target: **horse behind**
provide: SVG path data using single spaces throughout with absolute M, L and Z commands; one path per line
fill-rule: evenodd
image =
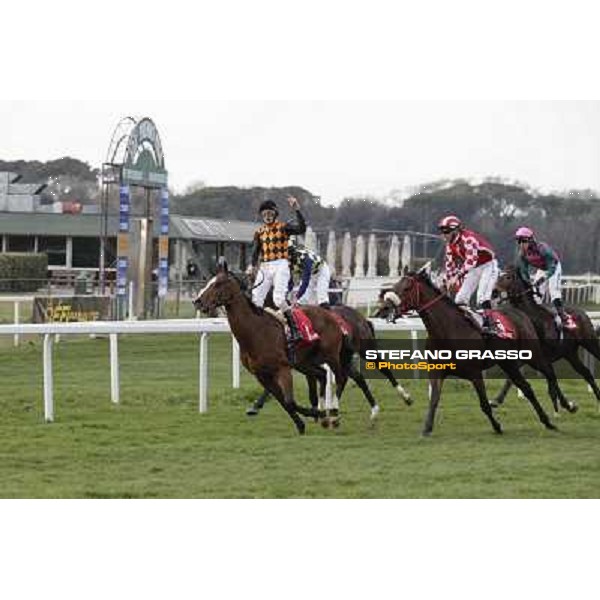
M 478 344 L 483 349 L 494 349 L 498 342 L 492 338 L 486 338 L 472 321 L 467 318 L 458 306 L 432 283 L 426 273 L 408 273 L 394 287 L 394 298 L 386 303 L 386 310 L 392 314 L 404 314 L 411 310 L 416 310 L 426 326 L 429 335 L 426 346 L 430 350 L 459 348 L 462 341 Z M 494 416 L 488 399 L 482 372 L 495 364 L 499 366 L 523 393 L 536 413 L 541 423 L 548 429 L 556 429 L 541 406 L 533 390 L 519 370 L 521 363 L 516 360 L 504 360 L 497 362 L 488 359 L 462 361 L 452 373 L 453 376 L 471 381 L 479 398 L 480 406 L 496 433 L 502 433 L 501 425 Z M 501 310 L 514 326 L 516 331 L 515 348 L 525 347 L 534 349 L 532 361 L 527 362 L 546 377 L 551 396 L 561 398 L 561 402 L 566 402 L 558 385 L 552 366 L 543 355 L 535 329 L 529 318 L 520 311 L 511 308 Z M 422 435 L 431 435 L 444 381 L 449 374 L 444 371 L 430 371 L 429 376 L 429 390 L 430 404 Z
M 543 350 L 552 363 L 564 358 L 573 368 L 588 384 L 600 403 L 600 390 L 596 383 L 592 374 L 579 357 L 579 348 L 585 349 L 600 361 L 600 344 L 597 333 L 590 318 L 585 311 L 577 307 L 566 306 L 565 311 L 570 317 L 575 327 L 569 328 L 557 329 L 554 314 L 550 307 L 539 304 L 535 301 L 533 290 L 529 284 L 523 280 L 515 267 L 509 267 L 499 277 L 496 284 L 496 290 L 507 299 L 512 306 L 526 313 L 531 320 L 541 341 Z M 508 379 L 498 397 L 491 403 L 495 406 L 502 404 L 510 388 L 510 382 Z M 576 408 L 576 404 L 571 411 Z

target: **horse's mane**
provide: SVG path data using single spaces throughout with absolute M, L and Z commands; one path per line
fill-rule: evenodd
M 444 302 L 447 306 L 460 314 L 466 323 L 472 328 L 478 331 L 479 329 L 473 321 L 454 301 L 453 299 L 448 296 L 446 292 L 440 290 L 425 271 L 413 272 L 407 274 L 407 276 L 411 276 L 417 278 L 420 282 L 424 284 L 441 297 L 441 302 Z
M 263 315 L 265 311 L 261 308 L 254 304 L 250 296 L 247 283 L 246 281 L 242 280 L 240 276 L 233 272 L 229 271 L 228 274 L 236 281 L 239 286 L 241 294 L 248 304 L 251 310 L 257 315 Z
M 409 277 L 410 276 L 416 277 L 418 280 L 426 285 L 438 295 L 442 296 L 442 301 L 446 303 L 449 306 L 459 310 L 458 306 L 451 297 L 447 295 L 447 293 L 443 291 L 434 283 L 426 272 L 422 271 L 423 272 L 416 272 L 408 273 Z
M 261 316 L 265 314 L 265 312 L 263 308 L 258 307 L 246 293 L 242 293 L 246 301 L 253 312 L 257 315 Z
M 523 277 L 520 269 L 514 264 L 506 266 L 505 273 L 509 275 L 514 276 L 515 280 L 519 282 L 527 292 L 527 294 L 533 301 L 534 297 L 533 291 L 531 288 L 531 284 L 526 281 Z

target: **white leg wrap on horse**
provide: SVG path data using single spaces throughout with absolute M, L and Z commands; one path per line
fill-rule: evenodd
M 327 380 L 325 402 L 326 410 L 332 410 L 334 407 L 334 402 L 333 397 L 334 395 L 333 390 L 334 380 L 333 373 L 328 365 L 324 365 L 327 375 Z
M 396 388 L 397 393 L 405 400 L 410 400 L 410 394 L 402 387 L 400 383 L 397 383 Z

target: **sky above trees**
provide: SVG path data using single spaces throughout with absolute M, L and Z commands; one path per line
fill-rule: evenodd
M 370 195 L 382 198 L 395 191 L 401 194 L 432 181 L 447 178 L 477 178 L 495 176 L 523 182 L 541 190 L 600 189 L 600 101 L 419 101 L 413 100 L 361 101 L 357 100 L 293 101 L 130 101 L 0 100 L 0 126 L 3 136 L 0 160 L 49 160 L 73 155 L 98 168 L 105 158 L 112 132 L 120 119 L 128 115 L 153 117 L 161 135 L 172 186 L 179 192 L 200 182 L 213 186 L 302 186 L 321 196 L 325 204 L 338 204 L 343 198 Z

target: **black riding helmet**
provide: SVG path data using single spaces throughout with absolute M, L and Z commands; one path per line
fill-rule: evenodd
M 261 213 L 266 210 L 271 210 L 275 211 L 277 217 L 278 213 L 279 214 L 277 206 L 274 201 L 270 200 L 265 200 L 267 201 L 262 202 L 259 208 L 259 213 Z

